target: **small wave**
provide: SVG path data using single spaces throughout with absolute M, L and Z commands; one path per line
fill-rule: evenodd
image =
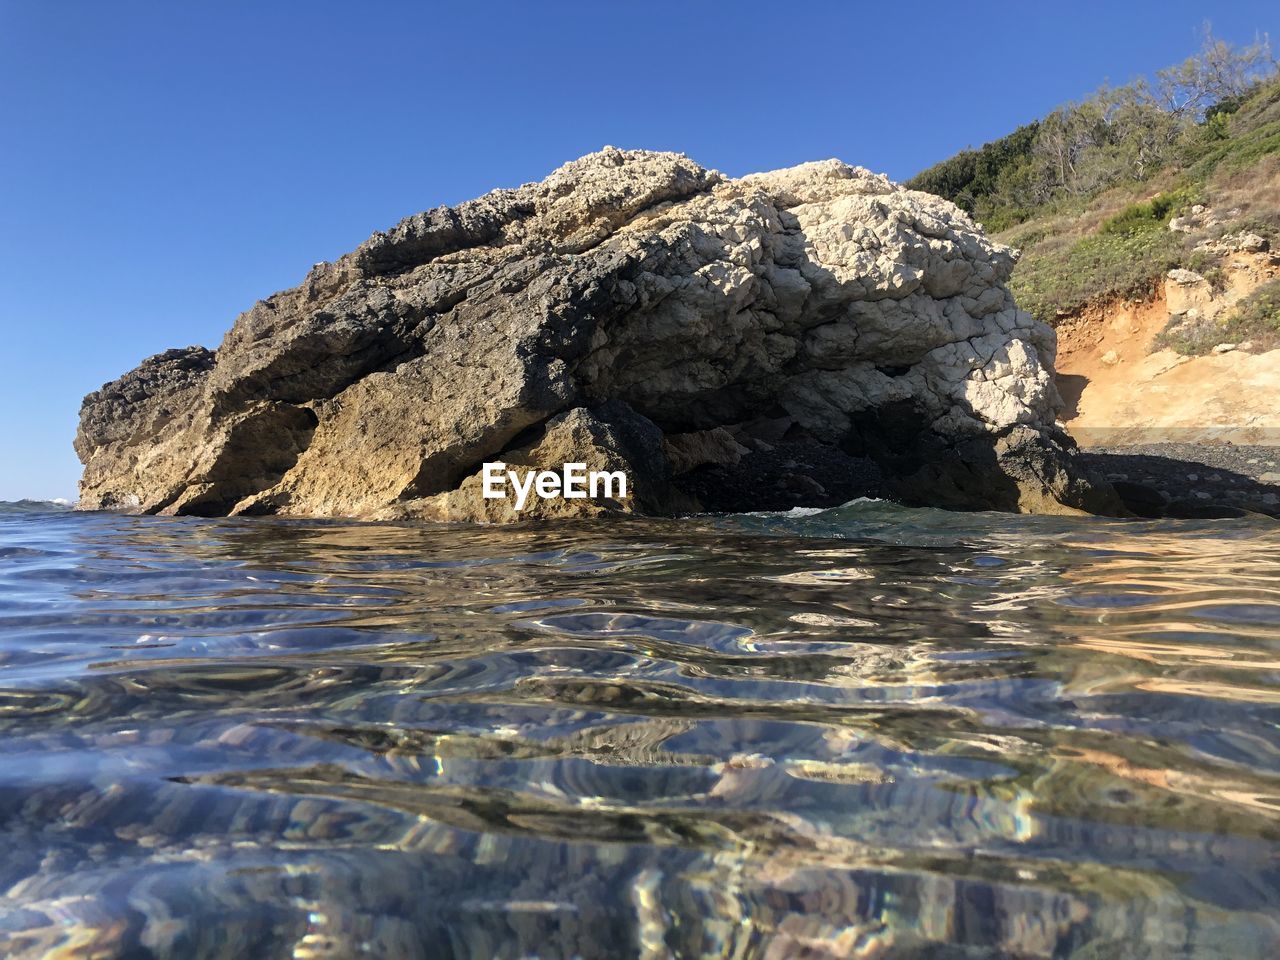
M 49 500 L 23 499 L 15 501 L 0 501 L 0 515 L 18 513 L 64 512 L 74 509 L 74 503 L 64 498 L 56 498 Z

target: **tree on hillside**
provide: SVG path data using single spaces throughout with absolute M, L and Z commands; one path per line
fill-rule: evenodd
M 1239 48 L 1213 36 L 1211 27 L 1207 22 L 1203 28 L 1202 51 L 1180 64 L 1157 72 L 1155 87 L 1155 100 L 1159 107 L 1170 114 L 1189 117 L 1197 121 L 1203 120 L 1205 113 L 1216 104 L 1241 100 L 1262 81 L 1275 74 L 1277 65 L 1271 51 L 1267 35 L 1261 35 L 1250 45 Z
M 1104 87 L 1083 101 L 1064 105 L 1045 117 L 977 150 L 966 150 L 908 180 L 907 186 L 944 196 L 997 229 L 1022 221 L 1038 206 L 1059 197 L 1086 197 L 1119 182 L 1146 180 L 1159 170 L 1180 160 L 1191 146 L 1207 137 L 1225 135 L 1214 123 L 1216 115 L 1233 112 L 1247 96 L 1278 73 L 1266 35 L 1241 48 L 1214 37 L 1206 23 L 1201 51 L 1182 63 L 1159 71 L 1151 82 L 1144 77 L 1121 87 Z

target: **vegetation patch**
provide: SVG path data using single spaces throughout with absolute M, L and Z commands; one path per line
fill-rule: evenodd
M 1179 264 L 1187 253 L 1185 236 L 1160 228 L 1118 232 L 1102 232 L 1082 238 L 1067 249 L 1054 255 L 1027 258 L 1015 270 L 1010 286 L 1020 306 L 1045 322 L 1052 323 L 1061 316 L 1077 312 L 1090 303 L 1118 297 L 1138 299 L 1148 297 L 1166 272 Z
M 1169 348 L 1188 357 L 1210 354 L 1215 346 L 1226 343 L 1237 344 L 1250 343 L 1249 352 L 1261 352 L 1280 348 L 1280 278 L 1263 285 L 1239 303 L 1234 310 L 1223 317 L 1212 319 L 1190 319 L 1176 318 L 1157 336 L 1154 345 L 1157 349 Z
M 943 196 L 970 212 L 996 232 L 1038 215 L 1053 201 L 1094 196 L 1118 184 L 1150 181 L 1158 172 L 1171 166 L 1183 169 L 1196 165 L 1194 180 L 1202 178 L 1223 162 L 1241 169 L 1280 149 L 1280 84 L 1275 83 L 1276 67 L 1266 40 L 1239 49 L 1206 33 L 1202 50 L 1184 62 L 1124 86 L 1105 87 L 1079 102 L 1066 104 L 1047 116 L 979 148 L 966 150 L 917 174 L 906 186 Z
M 1188 265 L 1221 287 L 1220 265 L 1194 250 L 1197 241 L 1247 229 L 1274 240 L 1280 237 L 1280 76 L 1266 40 L 1238 49 L 1206 33 L 1203 50 L 1185 62 L 1121 87 L 1108 87 L 979 148 L 967 150 L 918 174 L 906 185 L 950 198 L 1023 254 L 1009 284 L 1021 306 L 1049 324 L 1096 301 L 1150 296 L 1170 268 Z M 1199 204 L 1212 208 L 1214 218 L 1195 227 L 1195 235 L 1169 230 L 1169 222 Z
M 1185 187 L 1176 191 L 1159 194 L 1149 200 L 1131 204 L 1103 222 L 1099 232 L 1115 234 L 1131 234 L 1143 230 L 1165 228 L 1174 215 L 1199 202 L 1198 192 L 1193 187 Z

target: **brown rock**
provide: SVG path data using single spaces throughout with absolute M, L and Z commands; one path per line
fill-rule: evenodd
M 606 149 L 561 167 L 544 181 L 411 217 L 335 262 L 317 265 L 297 288 L 269 297 L 238 318 L 216 353 L 194 347 L 163 354 L 86 398 L 75 448 L 85 465 L 80 506 L 198 514 L 252 513 L 487 520 L 517 519 L 508 504 L 478 497 L 480 466 L 490 460 L 556 469 L 566 460 L 627 470 L 635 492 L 624 502 L 540 501 L 521 517 L 606 512 L 664 513 L 716 504 L 715 470 L 744 472 L 728 504 L 750 496 L 753 469 L 791 498 L 859 496 L 863 475 L 914 501 L 1006 509 L 1107 508 L 1105 487 L 1082 473 L 1052 433 L 1059 402 L 1051 380 L 1055 334 L 1016 307 L 1005 285 L 1017 254 L 988 240 L 962 210 L 833 160 L 730 181 L 680 155 Z M 935 458 L 927 470 L 886 441 L 890 434 Z M 789 450 L 824 473 L 820 481 L 788 465 Z M 853 456 L 875 459 L 874 470 L 841 469 Z M 905 415 L 911 430 L 883 428 Z

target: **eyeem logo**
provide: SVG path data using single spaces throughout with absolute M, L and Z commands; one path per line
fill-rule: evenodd
M 588 471 L 585 463 L 565 463 L 560 473 L 553 470 L 534 470 L 526 471 L 508 470 L 505 462 L 484 462 L 483 467 L 483 498 L 488 499 L 504 499 L 509 496 L 508 485 L 515 495 L 514 509 L 518 512 L 523 510 L 531 492 L 535 492 L 542 499 L 579 499 L 603 497 L 617 499 L 627 497 L 627 477 L 624 471 Z

